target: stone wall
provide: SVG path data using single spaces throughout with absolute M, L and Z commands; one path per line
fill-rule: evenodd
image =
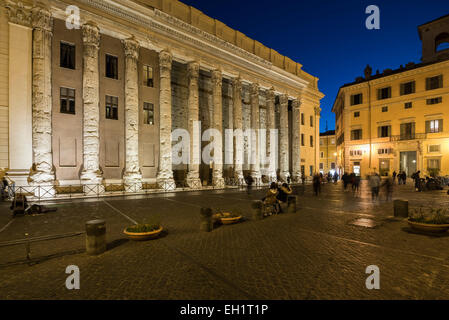
M 251 128 L 251 115 L 250 92 L 250 88 L 246 85 L 242 85 L 242 119 L 243 117 L 242 124 L 243 131 Z M 243 162 L 243 170 L 250 170 L 249 159 L 250 159 L 249 148 L 249 137 L 244 135 L 244 140 L 243 138 L 244 143 Z
M 8 68 L 9 32 L 7 12 L 4 7 L 0 7 L 0 168 L 6 168 L 9 166 L 8 149 L 9 144 L 8 129 L 8 107 L 9 103 L 8 98 L 9 83 L 8 74 L 9 70 Z

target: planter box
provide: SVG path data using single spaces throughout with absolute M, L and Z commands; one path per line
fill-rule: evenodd
M 414 229 L 420 231 L 434 233 L 439 233 L 446 232 L 449 228 L 449 224 L 428 224 L 415 222 L 408 220 L 408 224 Z
M 156 238 L 159 236 L 163 229 L 161 226 L 159 229 L 149 232 L 138 233 L 130 232 L 129 232 L 126 230 L 127 228 L 124 229 L 124 233 L 129 239 L 133 240 L 142 241 Z

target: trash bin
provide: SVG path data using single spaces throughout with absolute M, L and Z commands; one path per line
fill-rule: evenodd
M 104 220 L 97 219 L 97 220 L 86 221 L 86 253 L 90 255 L 97 255 L 102 253 L 106 251 L 106 228 Z
M 394 217 L 402 217 L 407 218 L 408 216 L 408 201 L 406 200 L 402 200 L 396 199 L 398 200 L 394 200 L 393 205 L 394 203 Z

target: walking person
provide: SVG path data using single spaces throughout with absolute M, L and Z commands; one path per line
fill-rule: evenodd
M 384 188 L 385 189 L 386 201 L 390 201 L 392 200 L 393 186 L 393 180 L 389 177 L 391 176 L 387 176 L 387 177 L 384 181 L 382 185 Z
M 345 172 L 342 177 L 344 189 L 346 191 L 348 183 L 349 183 L 349 175 Z
M 374 173 L 370 175 L 369 180 L 369 185 L 371 189 L 372 198 L 372 202 L 373 201 L 377 200 L 379 192 L 380 178 L 377 174 L 378 173 Z
M 414 181 L 415 189 L 415 191 L 421 192 L 422 190 L 421 191 L 420 178 L 420 172 L 418 169 L 418 171 L 414 173 L 411 177 Z
M 392 175 L 393 181 L 394 184 L 396 179 L 397 174 L 395 170 Z
M 361 177 L 359 176 L 354 176 L 353 189 L 353 194 L 354 196 L 358 196 L 360 193 L 360 185 Z
M 245 180 L 246 180 L 247 188 L 247 194 L 250 195 L 251 195 L 252 183 L 253 185 L 254 180 L 250 174 L 248 174 Z
M 320 175 L 316 173 L 313 177 L 313 187 L 315 195 L 316 195 L 317 197 L 321 190 L 321 179 Z

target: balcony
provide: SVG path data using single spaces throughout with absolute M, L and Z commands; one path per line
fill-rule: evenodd
M 390 141 L 400 141 L 411 140 L 415 140 L 426 139 L 426 133 L 417 133 L 413 134 L 407 134 L 391 136 L 390 139 Z

